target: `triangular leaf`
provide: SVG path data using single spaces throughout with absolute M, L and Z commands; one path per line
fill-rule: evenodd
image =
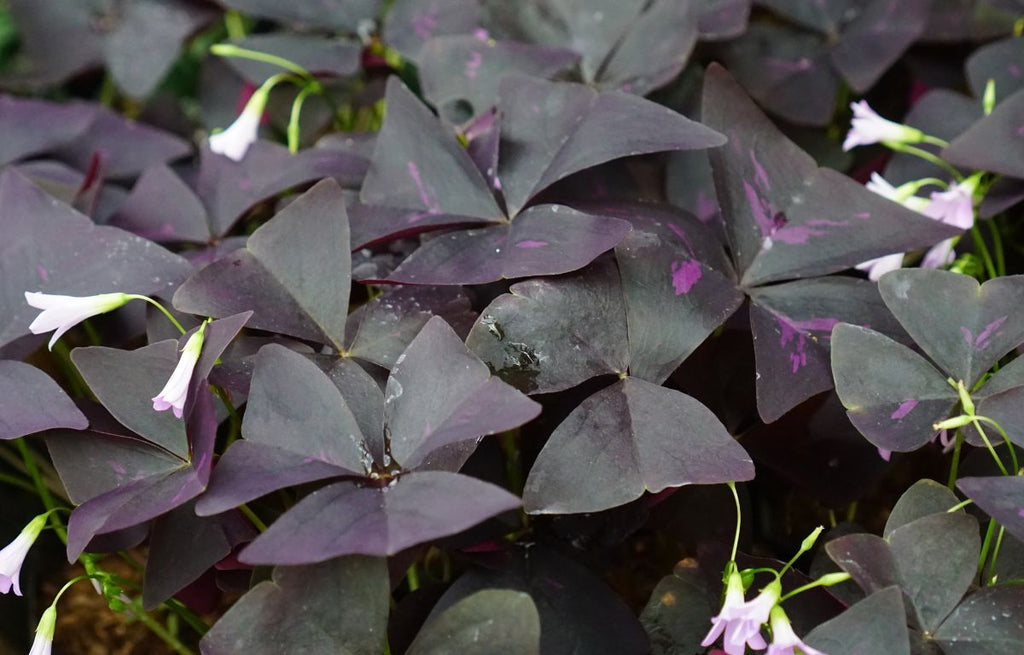
M 1000 585 L 980 589 L 962 602 L 936 632 L 934 637 L 947 655 L 1017 655 L 1024 640 L 1024 627 L 1019 619 L 1024 609 L 1024 590 L 1018 585 Z
M 480 591 L 461 600 L 437 615 L 431 615 L 407 651 L 408 655 L 490 655 L 499 643 L 503 655 L 540 655 L 540 621 L 537 609 L 529 595 L 518 591 L 502 589 L 490 589 Z
M 990 115 L 983 118 L 968 130 L 953 141 L 943 152 L 943 157 L 953 164 L 967 168 L 986 170 L 995 173 L 1017 178 L 1024 178 L 1024 141 L 1019 137 L 1024 126 L 1024 88 L 1017 91 L 998 104 Z
M 833 655 L 874 655 L 880 653 L 888 655 L 911 655 L 908 630 L 904 616 L 905 611 L 898 587 L 888 587 L 859 602 L 837 617 L 820 625 L 806 635 L 804 641 L 810 646 Z
M 39 369 L 21 362 L 9 360 L 0 360 L 0 440 L 14 439 L 45 430 L 60 428 L 79 430 L 88 428 L 88 420 L 56 382 Z
M 957 481 L 957 487 L 1011 534 L 1024 541 L 1024 488 L 1024 477 L 1016 476 L 1001 476 L 999 477 L 965 477 Z

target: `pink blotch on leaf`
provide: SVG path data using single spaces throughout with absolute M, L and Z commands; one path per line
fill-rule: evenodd
M 681 262 L 672 261 L 671 266 L 673 287 L 676 295 L 687 294 L 692 288 L 702 277 L 702 270 L 700 264 L 694 260 L 690 260 Z
M 982 332 L 978 335 L 973 344 L 976 349 L 983 350 L 989 346 L 989 340 L 998 330 L 1006 320 L 1008 316 L 1003 316 L 998 318 L 987 325 Z
M 436 25 L 436 19 L 433 12 L 416 15 L 413 21 L 413 29 L 415 34 L 422 38 L 427 39 L 433 36 L 433 32 Z
M 899 420 L 905 417 L 918 405 L 919 401 L 914 399 L 910 399 L 902 402 L 895 411 L 891 414 L 890 418 L 893 420 Z
M 413 181 L 416 186 L 422 203 L 430 214 L 440 214 L 440 208 L 436 200 L 428 190 L 422 180 L 417 165 L 413 162 L 408 162 L 408 171 Z
M 471 53 L 470 57 L 465 66 L 465 76 L 471 80 L 474 80 L 483 62 L 483 57 L 481 53 L 475 51 Z
M 40 265 L 37 265 L 37 273 L 39 277 L 42 282 L 47 282 L 49 278 L 49 273 L 47 269 Z
M 516 243 L 515 246 L 521 248 L 532 249 L 545 247 L 549 245 L 548 242 L 537 240 L 524 240 Z

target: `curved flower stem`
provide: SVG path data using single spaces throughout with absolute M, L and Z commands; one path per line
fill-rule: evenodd
M 1003 439 L 1007 446 L 1010 454 L 1014 474 L 1017 474 L 1020 470 L 1016 452 L 1008 435 L 1002 427 L 995 420 L 982 416 L 975 416 L 975 422 L 983 422 L 993 426 Z M 983 432 L 978 425 L 979 434 Z
M 0 473 L 0 483 L 3 483 L 20 488 L 27 491 L 35 493 L 36 489 L 30 482 L 14 476 L 2 473 Z
M 993 242 L 993 247 L 995 251 L 996 268 L 999 276 L 1006 276 L 1006 270 L 1005 256 L 1001 233 L 998 226 L 994 218 L 985 222 L 988 226 Z
M 946 513 L 953 513 L 970 505 L 975 501 L 968 499 L 957 504 L 946 510 Z
M 194 651 L 186 646 L 174 635 L 169 631 L 158 621 L 151 616 L 143 609 L 141 600 L 137 598 L 132 600 L 131 605 L 131 610 L 133 617 L 143 624 L 154 634 L 168 645 L 172 650 L 180 655 L 195 655 Z
M 949 142 L 943 139 L 926 134 L 922 136 L 922 142 L 945 148 L 949 146 Z
M 977 566 L 978 568 L 979 575 L 983 574 L 985 562 L 986 562 L 989 548 L 990 548 L 996 525 L 995 519 L 990 519 L 980 552 Z
M 239 509 L 252 523 L 261 533 L 266 531 L 268 527 L 255 513 L 254 511 L 245 504 L 239 505 Z
M 210 46 L 210 52 L 216 55 L 227 57 L 233 57 L 252 60 L 277 66 L 295 74 L 310 82 L 315 82 L 314 76 L 301 66 L 285 58 L 270 54 L 257 51 L 231 44 L 220 43 Z
M 825 575 L 818 579 L 792 590 L 780 597 L 778 603 L 781 603 L 792 597 L 810 589 L 822 586 L 832 586 L 851 579 L 850 574 L 845 573 L 838 573 Z
M 963 180 L 962 174 L 954 167 L 940 157 L 926 150 L 907 144 L 891 142 L 883 142 L 891 148 L 891 149 L 916 156 L 938 166 L 951 174 L 953 178 L 959 182 Z
M 988 565 L 987 582 L 988 587 L 996 583 L 997 576 L 995 569 L 1005 531 L 1005 527 L 1000 524 L 996 539 Z M 983 579 L 982 584 L 987 584 Z
M 737 552 L 741 529 L 741 506 L 736 487 L 734 482 L 727 482 L 727 485 L 732 493 L 736 510 L 736 528 L 729 562 L 731 567 L 735 568 L 735 560 Z
M 177 319 L 160 303 L 151 298 L 150 297 L 136 294 L 127 294 L 129 298 L 143 300 L 154 306 L 162 312 L 181 334 L 185 334 L 187 332 Z
M 228 33 L 229 38 L 233 40 L 242 40 L 246 35 L 245 21 L 240 12 L 236 10 L 230 10 L 225 12 L 224 19 L 225 27 Z
M 50 515 L 50 525 L 62 542 L 67 543 L 67 532 L 55 512 L 59 507 L 54 501 L 53 497 L 43 479 L 36 463 L 34 454 L 22 437 L 14 441 L 21 455 L 27 471 L 34 484 L 36 492 Z
M 290 153 L 294 154 L 298 152 L 299 148 L 299 139 L 300 135 L 299 126 L 299 120 L 302 107 L 306 99 L 309 95 L 314 93 L 318 94 L 322 92 L 322 88 L 319 83 L 315 82 L 305 85 L 300 91 L 293 102 L 292 108 L 287 129 L 288 146 Z
M 242 420 L 230 399 L 226 391 L 220 386 L 211 384 L 210 388 L 216 396 L 220 399 L 228 414 L 230 423 L 229 428 L 229 433 L 225 445 L 228 446 L 239 438 Z

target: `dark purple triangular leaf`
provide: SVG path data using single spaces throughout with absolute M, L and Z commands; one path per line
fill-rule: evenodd
M 125 7 L 117 27 L 107 34 L 104 45 L 104 56 L 110 75 L 125 94 L 139 98 L 149 96 L 158 86 L 177 58 L 186 38 L 203 26 L 217 18 L 218 14 L 214 7 L 185 0 L 136 0 Z
M 933 633 L 945 618 L 957 605 L 972 583 L 976 574 L 980 543 L 977 520 L 964 512 L 944 513 L 927 516 L 895 529 L 887 537 L 900 583 L 914 610 L 920 629 Z
M 650 645 L 632 609 L 600 579 L 579 563 L 541 545 L 521 547 L 509 556 L 506 567 L 471 570 L 456 581 L 435 606 L 434 612 L 441 612 L 480 589 L 511 589 L 531 594 L 540 616 L 541 628 L 541 653 L 548 655 L 572 653 L 592 655 L 644 655 L 649 652 Z
M 784 17 L 802 26 L 824 33 L 837 33 L 844 19 L 844 14 L 850 4 L 848 0 L 817 0 L 811 3 L 804 2 L 800 0 L 757 0 L 758 4 L 767 7 Z
M 440 316 L 460 334 L 467 334 L 475 316 L 465 291 L 459 287 L 440 287 L 404 286 L 391 288 L 384 294 L 373 299 L 348 316 L 346 351 L 350 356 L 390 368 L 420 330 L 432 316 Z
M 925 31 L 932 0 L 902 0 L 895 2 L 888 0 L 874 0 L 866 4 L 844 27 L 840 40 L 831 50 L 831 61 L 856 93 L 863 93 L 873 86 L 878 80 Z
M 1016 476 L 1002 476 L 1000 477 L 966 477 L 957 481 L 957 487 L 1010 533 L 1020 539 L 1024 539 L 1024 477 Z
M 615 251 L 621 277 L 629 334 L 629 375 L 659 384 L 741 305 L 743 295 L 726 275 L 710 267 L 693 246 L 694 241 L 713 241 L 695 220 L 678 217 L 664 225 L 652 217 L 650 223 L 634 222 L 634 231 L 617 246 Z
M 303 2 L 291 3 L 282 3 L 277 0 L 226 0 L 225 5 L 245 13 L 285 23 L 305 24 L 333 31 L 355 32 L 361 20 L 374 18 L 379 12 L 381 0 L 320 0 L 314 3 Z
M 124 426 L 183 460 L 188 458 L 189 450 L 184 423 L 169 411 L 154 411 L 152 398 L 160 393 L 178 362 L 178 346 L 176 341 L 162 341 L 133 351 L 104 347 L 76 348 L 72 353 L 72 360 L 92 392 L 113 416 Z
M 509 293 L 498 297 L 482 313 L 467 339 L 467 345 L 502 379 L 527 393 L 546 393 L 570 388 L 598 375 L 627 372 L 629 359 L 626 318 L 616 269 L 610 261 L 602 261 L 581 272 L 556 279 L 536 279 L 514 284 Z
M 316 181 L 328 177 L 349 188 L 356 186 L 361 182 L 368 165 L 367 159 L 357 154 L 326 148 L 314 148 L 291 154 L 286 147 L 265 141 L 259 141 L 251 145 L 242 161 L 236 162 L 229 158 L 212 152 L 206 147 L 200 152 L 200 167 L 196 190 L 209 214 L 213 231 L 217 235 L 227 234 L 244 212 L 260 202 L 296 186 Z
M 728 39 L 740 36 L 746 29 L 751 9 L 752 0 L 696 0 L 696 4 L 698 15 L 699 36 L 702 41 Z
M 0 174 L 0 205 L 5 209 L 0 216 L 0 277 L 4 282 L 0 298 L 0 346 L 29 333 L 28 326 L 39 311 L 25 303 L 24 291 L 34 291 L 79 296 L 118 291 L 146 295 L 158 294 L 174 289 L 191 269 L 186 261 L 149 241 L 115 228 L 94 225 L 91 220 L 49 196 L 19 174 L 9 169 Z
M 367 554 L 381 557 L 393 555 L 411 546 L 460 532 L 490 517 L 519 506 L 519 499 L 499 487 L 470 477 L 448 472 L 430 471 L 404 474 L 380 486 L 362 486 L 349 482 L 332 484 L 311 494 L 290 509 L 238 556 L 242 562 L 253 563 L 300 564 L 317 562 L 344 555 Z
M 983 588 L 975 592 L 960 604 L 934 634 L 934 640 L 941 645 L 943 654 L 951 655 L 1017 655 L 1024 640 L 1024 626 L 1020 618 L 1024 608 L 1024 590 L 1016 583 Z
M 80 444 L 61 444 L 60 434 L 48 438 L 48 447 L 65 484 L 70 490 L 72 481 L 88 472 L 108 467 L 113 469 L 114 477 L 107 473 L 103 477 L 120 481 L 118 485 L 86 499 L 73 511 L 68 523 L 67 553 L 70 561 L 76 559 L 94 536 L 127 528 L 164 514 L 201 494 L 209 478 L 217 426 L 210 392 L 198 397 L 194 409 L 185 420 L 191 448 L 187 459 L 172 457 L 165 451 L 152 445 L 131 445 L 136 456 L 136 462 L 129 462 L 122 456 L 129 440 L 89 433 L 93 438 L 79 436 Z M 95 490 L 103 489 L 93 484 Z
M 529 207 L 508 224 L 448 233 L 426 241 L 389 276 L 386 281 L 413 284 L 480 284 L 504 279 L 561 274 L 573 271 L 587 265 L 599 255 L 618 244 L 630 230 L 629 224 L 619 219 L 581 213 L 566 206 L 545 204 Z
M 0 158 L 0 164 L 7 164 L 23 158 L 52 151 L 80 136 L 93 121 L 94 115 L 81 104 L 60 105 L 35 99 L 26 99 L 5 95 L 0 97 Z
M 885 254 L 928 246 L 959 233 L 958 229 L 927 218 L 867 190 L 849 178 L 833 170 L 817 167 L 812 159 L 775 128 L 725 70 L 715 64 L 709 68 L 705 78 L 703 120 L 729 137 L 728 146 L 710 152 L 716 189 L 741 281 L 746 286 L 785 279 L 830 273 Z
M 70 5 L 62 0 L 15 0 L 7 5 L 19 37 L 20 51 L 11 70 L 5 70 L 2 79 L 5 85 L 13 84 L 40 87 L 58 84 L 72 76 L 100 65 L 102 58 L 102 36 L 98 28 L 111 7 L 99 7 L 95 2 L 81 2 Z
M 376 144 L 373 159 L 361 189 L 360 200 L 366 204 L 378 204 L 425 211 L 432 214 L 450 214 L 499 220 L 504 217 L 487 184 L 451 130 L 442 125 L 396 76 L 388 80 L 386 100 L 388 111 Z
M 905 269 L 886 274 L 879 282 L 879 290 L 887 306 L 926 354 L 955 379 L 962 379 L 969 388 L 1002 357 L 1024 341 L 1024 276 L 1010 276 L 991 280 L 981 285 L 974 278 L 949 271 L 918 269 Z
M 873 655 L 883 653 L 887 655 L 911 655 L 908 630 L 904 616 L 905 612 L 900 590 L 896 587 L 888 587 L 859 602 L 837 617 L 820 625 L 805 636 L 804 641 L 810 646 L 832 655 Z
M 549 82 L 518 75 L 508 75 L 502 79 L 499 89 L 499 108 L 503 113 L 501 150 L 499 156 L 499 175 L 510 213 L 516 214 L 539 192 L 571 174 L 625 156 L 672 150 L 690 150 L 716 147 L 724 143 L 722 135 L 667 108 L 638 97 L 620 92 L 599 93 L 583 85 Z
M 975 169 L 980 169 L 1017 178 L 1024 178 L 1024 135 L 1024 88 L 1017 91 L 998 104 L 990 115 L 983 118 L 952 142 L 943 152 L 944 158 L 954 165 Z
M 390 454 L 398 464 L 408 469 L 416 466 L 431 452 L 446 445 L 512 429 L 531 420 L 540 413 L 540 406 L 491 374 L 486 365 L 473 354 L 442 318 L 436 316 L 430 319 L 405 351 L 396 360 L 385 388 L 384 429 L 390 440 Z
M 350 261 L 348 223 L 341 188 L 332 180 L 323 180 L 290 204 L 250 236 L 245 248 L 217 261 L 201 270 L 179 287 L 174 296 L 175 306 L 179 310 L 202 315 L 223 316 L 249 310 L 254 311 L 249 326 L 334 345 L 338 350 L 342 349 L 349 298 Z
M 823 38 L 782 23 L 753 22 L 742 36 L 726 44 L 722 55 L 723 61 L 747 91 L 768 111 L 798 125 L 823 126 L 829 123 L 835 110 L 835 98 L 841 81 L 832 66 L 827 46 Z
M 58 158 L 83 171 L 88 170 L 94 156 L 98 156 L 102 165 L 104 175 L 108 178 L 123 178 L 136 176 L 147 168 L 159 163 L 165 163 L 184 157 L 192 152 L 192 146 L 179 137 L 143 123 L 129 120 L 109 109 L 96 105 L 88 105 L 94 116 L 91 126 L 77 138 L 57 149 L 53 154 Z
M 645 95 L 676 78 L 685 65 L 696 43 L 698 32 L 698 16 L 692 2 L 681 2 L 677 0 L 654 0 L 646 5 L 645 9 L 617 42 L 608 57 L 602 64 L 596 82 L 600 88 L 618 89 L 638 95 Z
M 956 390 L 947 383 L 945 376 L 922 357 L 908 348 L 871 329 L 840 323 L 833 329 L 831 362 L 837 393 L 854 425 L 873 444 L 889 451 L 911 451 L 928 442 L 934 434 L 933 424 L 947 417 L 959 399 Z
M 431 615 L 407 651 L 407 655 L 491 655 L 499 643 L 502 655 L 540 655 L 540 621 L 537 609 L 529 595 L 518 591 L 502 589 L 490 589 L 478 591 L 440 612 Z
M 258 352 L 242 429 L 244 440 L 235 442 L 219 460 L 209 490 L 197 503 L 197 512 L 202 515 L 214 514 L 283 487 L 330 477 L 368 473 L 372 461 L 359 426 L 335 384 L 307 357 L 279 345 L 269 343 Z
M 340 76 L 354 75 L 359 69 L 362 46 L 358 41 L 315 35 L 287 32 L 274 32 L 266 34 L 253 34 L 233 43 L 239 47 L 283 58 L 296 64 L 314 75 L 321 74 Z M 257 85 L 261 84 L 273 75 L 282 72 L 279 66 L 243 58 L 232 57 L 226 61 L 247 80 Z
M 904 118 L 903 123 L 921 130 L 927 134 L 951 142 L 983 116 L 982 101 L 954 91 L 940 88 L 929 91 L 916 102 Z M 884 178 L 892 184 L 897 185 L 927 177 L 946 178 L 949 174 L 947 170 L 918 156 L 907 153 L 895 152 L 884 170 Z M 935 145 L 922 143 L 917 146 L 938 155 L 941 149 Z
M 967 58 L 965 66 L 971 93 L 978 98 L 983 97 L 987 85 L 990 80 L 994 81 L 997 102 L 1000 102 L 1024 87 L 1024 70 L 1021 65 L 1024 60 L 1024 41 L 1014 37 L 1000 40 L 980 47 Z
M 211 518 L 196 517 L 193 503 L 188 503 L 173 510 L 156 520 L 151 531 L 144 580 L 143 602 L 146 609 L 154 608 L 196 580 L 207 570 L 231 553 L 234 547 L 255 537 L 258 533 L 251 523 L 238 512 L 227 513 Z
M 441 116 L 454 124 L 461 124 L 474 117 L 482 115 L 495 104 L 500 80 L 503 75 L 514 72 L 535 77 L 548 79 L 573 67 L 579 56 L 571 50 L 511 42 L 499 42 L 467 35 L 444 37 L 431 40 L 423 47 L 419 69 L 424 96 L 438 109 Z
M 352 231 L 352 245 L 353 250 L 374 245 L 379 242 L 414 236 L 426 231 L 455 227 L 493 224 L 493 219 L 488 219 L 431 212 L 426 210 L 407 209 L 377 205 L 364 205 L 357 202 L 351 202 L 347 204 Z
M 664 489 L 689 484 L 711 484 L 751 479 L 755 473 L 750 458 L 708 409 L 689 396 L 629 377 L 585 399 L 554 431 L 532 468 L 524 490 L 524 504 L 527 511 L 534 514 L 595 512 L 618 506 L 639 498 L 646 491 L 656 493 Z
M 793 281 L 794 282 L 755 289 L 751 293 L 750 318 L 757 370 L 756 385 L 759 414 L 766 423 L 776 420 L 802 401 L 833 386 L 829 363 L 831 330 L 840 321 L 870 326 L 877 330 L 892 334 L 900 330 L 883 303 L 874 284 L 865 280 L 837 277 Z
M 995 8 L 996 0 L 935 0 L 931 15 L 931 19 L 921 40 L 936 43 L 972 41 L 983 41 L 1003 36 L 1011 32 L 1014 21 L 1019 17 L 1019 8 L 1015 11 L 1007 7 Z
M 875 535 L 864 533 L 857 533 L 843 536 L 828 542 L 825 547 L 827 554 L 841 569 L 850 574 L 854 582 L 867 594 L 873 594 L 890 586 L 899 584 L 898 575 L 889 546 L 885 540 Z
M 63 390 L 44 372 L 30 365 L 18 361 L 0 360 L 0 440 L 14 439 L 45 430 L 60 428 L 79 430 L 87 428 L 89 422 Z
M 158 164 L 144 171 L 130 193 L 108 223 L 157 242 L 172 242 L 181 241 L 205 244 L 212 239 L 206 211 L 198 197 L 170 168 L 163 164 Z
M 422 56 L 422 50 L 430 44 L 436 43 L 449 35 L 468 34 L 477 28 L 479 8 L 477 2 L 470 0 L 397 0 L 391 5 L 384 23 L 382 33 L 383 40 L 406 58 L 417 64 L 421 75 L 429 67 L 424 60 L 430 55 Z
M 946 512 L 961 502 L 950 489 L 932 480 L 924 479 L 913 484 L 900 498 L 891 510 L 883 531 L 883 537 L 888 538 L 894 530 L 923 517 Z
M 233 655 L 241 651 L 255 655 L 278 655 L 285 652 L 300 652 L 312 655 L 323 653 L 344 653 L 348 655 L 380 655 L 385 640 L 390 588 L 385 560 L 365 557 L 345 557 L 314 566 L 282 567 L 275 569 L 272 581 L 261 582 L 233 605 L 204 637 L 200 644 L 203 655 Z

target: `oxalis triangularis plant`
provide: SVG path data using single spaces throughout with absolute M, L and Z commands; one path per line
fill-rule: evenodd
M 0 620 L 0 637 L 36 654 L 62 650 L 61 598 L 86 580 L 115 612 L 179 653 L 535 654 L 1010 655 L 1024 650 L 1024 367 L 1024 278 L 1018 275 L 1020 202 L 1024 197 L 1024 21 L 1018 0 L 866 2 L 591 0 L 270 3 L 256 0 L 101 4 L 10 0 L 0 13 L 19 41 L 0 33 L 0 86 L 22 93 L 0 97 L 0 409 L 0 613 L 36 626 L 33 640 Z M 914 43 L 987 41 L 953 71 L 970 93 L 931 89 L 897 121 L 899 77 L 934 55 Z M 80 93 L 100 67 L 99 102 L 37 100 Z M 63 543 L 70 569 L 46 542 Z M 171 97 L 171 115 L 152 111 Z

